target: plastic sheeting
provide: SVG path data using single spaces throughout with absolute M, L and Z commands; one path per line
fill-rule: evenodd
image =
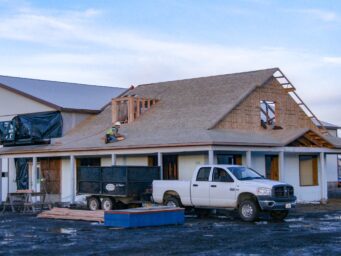
M 61 114 L 58 112 L 46 112 L 44 113 L 39 113 L 23 115 L 19 115 L 13 118 L 14 125 L 16 128 L 16 140 L 31 138 L 36 139 L 47 139 L 59 137 L 62 135 L 62 127 L 63 123 Z
M 29 187 L 29 183 L 28 179 L 29 173 L 28 175 L 29 169 L 28 171 L 29 167 L 28 162 L 29 162 L 29 158 L 16 158 L 15 161 L 16 173 L 16 177 L 17 189 L 19 190 L 28 189 Z
M 19 115 L 13 118 L 11 122 L 0 122 L 0 142 L 6 145 L 36 144 L 52 138 L 62 137 L 63 123 L 62 116 L 60 112 L 43 112 L 41 113 L 36 113 L 23 115 Z

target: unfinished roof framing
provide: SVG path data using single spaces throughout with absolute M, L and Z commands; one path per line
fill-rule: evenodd
M 273 74 L 273 75 L 277 80 L 283 87 L 285 90 L 295 101 L 308 116 L 315 124 L 317 124 L 323 134 L 329 134 L 328 130 L 325 127 L 323 123 L 316 116 L 312 111 L 303 101 L 301 97 L 297 94 L 296 89 L 294 86 L 284 73 L 279 69 L 276 70 L 278 71 Z
M 131 123 L 136 119 L 138 118 L 149 109 L 159 101 L 158 99 L 152 99 L 141 97 L 135 95 L 133 96 L 131 95 L 129 96 L 117 98 L 112 100 L 112 122 L 113 124 L 118 121 L 122 123 L 123 124 L 127 123 Z

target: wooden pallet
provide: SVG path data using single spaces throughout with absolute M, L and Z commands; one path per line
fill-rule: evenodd
M 85 221 L 98 222 L 103 223 L 104 221 L 104 211 L 102 210 L 94 211 L 80 210 L 76 210 L 65 208 L 54 208 L 52 209 L 41 213 L 36 217 L 41 218 L 55 219 L 72 220 L 80 220 Z

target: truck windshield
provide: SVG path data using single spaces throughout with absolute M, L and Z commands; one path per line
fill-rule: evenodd
M 263 176 L 262 176 L 255 171 L 249 168 L 245 167 L 229 167 L 228 169 L 230 170 L 235 177 L 239 180 L 248 180 L 259 179 L 263 179 Z

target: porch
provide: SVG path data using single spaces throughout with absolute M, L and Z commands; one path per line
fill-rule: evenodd
M 340 150 L 321 148 L 289 147 L 268 147 L 264 148 L 258 147 L 203 146 L 195 147 L 172 147 L 153 149 L 120 150 L 105 152 L 95 152 L 49 153 L 38 154 L 29 158 L 29 166 L 28 177 L 29 189 L 38 192 L 42 191 L 42 181 L 41 176 L 54 178 L 49 180 L 49 192 L 54 195 L 55 201 L 74 202 L 79 199 L 76 194 L 77 188 L 77 166 L 94 166 L 129 165 L 160 166 L 162 179 L 190 179 L 193 171 L 197 165 L 208 164 L 241 164 L 255 169 L 262 175 L 268 178 L 288 183 L 294 186 L 298 200 L 303 202 L 318 201 L 324 201 L 328 200 L 327 189 L 327 156 L 334 154 L 341 154 Z M 6 198 L 7 192 L 15 192 L 17 188 L 16 168 L 14 162 L 14 158 L 28 157 L 27 155 L 3 156 L 3 161 L 7 161 L 8 173 L 7 184 L 1 183 L 0 198 Z

